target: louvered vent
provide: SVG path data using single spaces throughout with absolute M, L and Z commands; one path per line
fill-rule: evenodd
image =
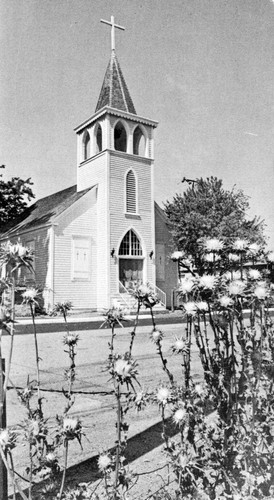
M 127 175 L 126 182 L 126 212 L 131 213 L 136 213 L 136 180 L 133 171 L 129 171 Z

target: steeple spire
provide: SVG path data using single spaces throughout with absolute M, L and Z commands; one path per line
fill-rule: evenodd
M 111 22 L 100 19 L 102 22 L 111 26 L 111 57 L 105 75 L 95 112 L 96 112 L 106 106 L 108 106 L 123 111 L 134 114 L 137 114 L 124 78 L 115 51 L 115 28 L 125 30 L 125 28 L 114 23 L 114 17 L 111 15 Z

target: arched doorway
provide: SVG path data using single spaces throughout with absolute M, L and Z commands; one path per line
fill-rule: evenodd
M 132 289 L 134 286 L 143 282 L 143 253 L 141 244 L 139 239 L 133 230 L 129 230 L 124 237 L 120 245 L 119 252 L 119 281 L 127 291 L 128 290 Z

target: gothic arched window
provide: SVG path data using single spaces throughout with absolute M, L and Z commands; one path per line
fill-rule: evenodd
M 127 134 L 125 128 L 121 122 L 118 122 L 115 127 L 114 132 L 114 146 L 115 150 L 120 151 L 126 152 L 127 150 Z
M 142 256 L 142 249 L 140 241 L 137 236 L 133 230 L 129 230 L 124 237 L 121 243 L 119 250 L 119 255 L 122 256 Z
M 134 172 L 131 170 L 127 173 L 126 178 L 126 212 L 129 213 L 136 213 L 137 211 L 137 193 L 136 178 Z
M 100 123 L 97 128 L 96 135 L 96 154 L 102 151 L 102 129 L 100 125 Z
M 86 131 L 83 138 L 83 160 L 85 160 L 89 158 L 90 156 L 90 137 L 89 132 Z
M 143 133 L 140 127 L 139 126 L 135 128 L 133 136 L 133 154 L 143 156 L 145 156 L 146 144 L 145 138 Z

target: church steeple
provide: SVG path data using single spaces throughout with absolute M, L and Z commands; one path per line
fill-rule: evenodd
M 97 105 L 95 111 L 96 112 L 103 108 L 103 107 L 107 106 L 123 111 L 134 114 L 136 114 L 136 111 L 124 78 L 114 49 L 111 56 L 105 75 L 103 83 Z
M 106 21 L 101 19 L 101 22 L 111 26 L 111 58 L 107 68 L 97 105 L 95 111 L 96 112 L 106 106 L 130 113 L 137 114 L 120 67 L 115 51 L 115 28 L 122 30 L 125 30 L 125 28 L 114 23 L 114 16 L 111 16 L 111 21 Z

